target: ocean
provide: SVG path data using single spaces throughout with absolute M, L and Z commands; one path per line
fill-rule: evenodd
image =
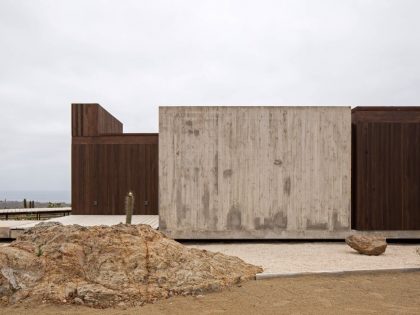
M 9 201 L 22 201 L 23 199 L 32 200 L 40 202 L 60 202 L 71 203 L 71 195 L 70 191 L 63 191 L 59 190 L 53 191 L 44 191 L 0 191 L 0 200 L 4 201 L 5 199 Z

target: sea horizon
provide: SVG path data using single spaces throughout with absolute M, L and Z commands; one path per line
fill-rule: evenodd
M 33 200 L 37 202 L 60 202 L 71 203 L 71 195 L 70 191 L 62 190 L 4 190 L 0 190 L 0 200 L 3 201 L 5 200 L 10 201 L 22 201 L 25 199 L 29 200 Z

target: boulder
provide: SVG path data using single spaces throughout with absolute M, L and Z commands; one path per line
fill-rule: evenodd
M 261 268 L 247 263 L 236 257 L 187 247 L 169 238 L 147 225 L 126 225 L 83 227 L 76 225 L 65 226 L 58 224 L 44 224 L 25 231 L 16 241 L 5 247 L 0 247 L 0 304 L 28 303 L 51 303 L 80 304 L 100 308 L 122 305 L 129 306 L 139 305 L 176 295 L 199 295 L 209 291 L 216 291 L 249 279 L 255 279 L 256 273 L 263 272 Z
M 367 235 L 352 235 L 347 237 L 345 241 L 350 247 L 354 249 L 361 254 L 368 255 L 379 255 L 385 252 L 387 245 L 386 238 L 382 237 Z

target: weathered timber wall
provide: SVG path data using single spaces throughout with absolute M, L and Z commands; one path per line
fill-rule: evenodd
M 130 190 L 135 195 L 134 214 L 157 214 L 158 210 L 158 134 L 123 134 L 121 123 L 97 104 L 72 104 L 72 214 L 90 214 L 99 215 L 124 214 L 124 203 L 125 197 Z
M 97 136 L 109 134 L 122 134 L 123 130 L 123 124 L 110 114 L 98 104 L 92 103 L 90 104 L 72 104 L 72 137 L 83 136 Z
M 351 114 L 349 107 L 161 107 L 159 114 L 159 203 L 160 229 L 171 237 L 178 238 L 337 238 L 347 234 L 350 228 L 351 184 Z
M 370 231 L 375 230 L 420 230 L 420 107 L 357 107 L 352 111 L 353 151 L 353 164 L 352 173 L 353 195 L 352 224 L 354 229 Z

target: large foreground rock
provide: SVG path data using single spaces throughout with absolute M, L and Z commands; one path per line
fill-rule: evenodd
M 379 255 L 385 252 L 387 246 L 386 239 L 382 237 L 363 235 L 352 235 L 346 238 L 346 243 L 361 254 L 370 255 Z
M 133 306 L 176 295 L 197 294 L 208 291 L 214 291 L 254 277 L 256 273 L 261 272 L 261 268 L 246 263 L 239 258 L 186 247 L 145 225 L 125 225 L 122 224 L 110 227 L 103 226 L 86 228 L 77 225 L 69 226 L 39 226 L 27 231 L 9 246 L 0 248 L 0 301 L 4 304 L 11 304 L 21 301 L 31 302 L 72 303 L 83 304 L 100 308 L 116 305 Z

